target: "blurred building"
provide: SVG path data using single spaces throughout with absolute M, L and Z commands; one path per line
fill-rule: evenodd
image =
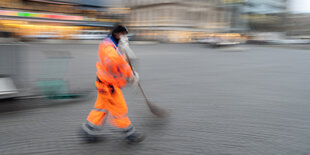
M 229 8 L 223 7 L 221 0 L 194 0 L 190 1 L 182 0 L 127 0 L 126 7 L 130 8 L 130 13 L 126 16 L 125 21 L 132 31 L 133 31 L 145 39 L 152 39 L 168 41 L 185 42 L 201 37 L 202 34 L 206 34 L 222 32 L 229 32 L 231 27 L 231 22 L 232 14 Z
M 109 11 L 110 7 L 105 5 L 105 1 L 99 0 L 24 0 L 0 0 L 0 32 L 8 32 L 11 34 L 6 36 L 24 37 L 27 38 L 35 36 L 36 37 L 48 38 L 63 39 L 70 39 L 71 34 L 79 33 L 82 30 L 105 30 L 116 22 L 119 22 L 119 18 Z
M 230 31 L 233 32 L 243 33 L 249 31 L 249 27 L 247 18 L 245 18 L 244 13 L 244 9 L 246 6 L 247 0 L 221 0 L 222 4 L 222 6 L 226 8 L 231 14 L 231 21 L 230 19 L 231 24 Z
M 246 0 L 244 5 L 243 12 L 244 16 L 247 20 L 249 27 L 250 30 L 255 31 L 284 31 L 285 29 L 284 24 L 286 19 L 288 0 Z
M 290 37 L 306 39 L 310 39 L 310 15 L 309 13 L 305 13 L 303 14 L 291 14 L 287 16 L 286 24 L 286 28 L 287 36 Z
M 244 9 L 244 13 L 251 14 L 276 14 L 283 13 L 287 11 L 287 0 L 249 0 L 245 1 L 246 4 Z

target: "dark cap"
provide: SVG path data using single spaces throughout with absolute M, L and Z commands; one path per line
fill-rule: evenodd
M 115 33 L 125 32 L 128 33 L 128 28 L 127 30 L 126 26 L 120 24 L 116 24 L 113 28 L 111 32 L 112 34 Z

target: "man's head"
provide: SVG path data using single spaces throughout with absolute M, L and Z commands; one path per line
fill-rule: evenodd
M 120 40 L 122 36 L 126 36 L 124 35 L 128 34 L 128 30 L 124 25 L 118 24 L 116 25 L 115 25 L 111 32 L 111 34 L 115 39 Z

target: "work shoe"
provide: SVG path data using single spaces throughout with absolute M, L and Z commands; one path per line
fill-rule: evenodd
M 80 130 L 79 134 L 83 141 L 87 143 L 93 143 L 98 141 L 99 139 L 97 136 L 88 134 L 83 128 L 81 129 Z
M 83 124 L 81 129 L 80 130 L 80 134 L 81 136 L 84 140 L 85 141 L 89 143 L 96 142 L 99 140 L 98 134 L 98 130 L 92 127 L 86 123 L 84 124 Z
M 135 132 L 135 133 L 132 134 L 128 136 L 126 136 L 126 139 L 129 144 L 137 143 L 142 142 L 145 138 L 146 136 L 144 134 Z

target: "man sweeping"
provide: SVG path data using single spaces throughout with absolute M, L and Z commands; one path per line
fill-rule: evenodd
M 122 25 L 116 25 L 112 30 L 110 35 L 100 43 L 98 52 L 99 60 L 96 65 L 97 71 L 97 79 L 95 83 L 97 90 L 97 99 L 92 110 L 90 112 L 87 118 L 87 122 L 82 125 L 82 130 L 84 134 L 87 141 L 91 142 L 97 140 L 98 132 L 102 127 L 108 115 L 110 119 L 110 123 L 115 127 L 121 130 L 125 134 L 125 138 L 128 142 L 133 143 L 141 142 L 144 138 L 144 134 L 137 133 L 128 116 L 128 111 L 127 106 L 122 93 L 121 88 L 125 86 L 129 83 L 134 83 L 138 81 L 138 74 L 133 74 L 132 70 L 126 60 L 125 54 L 120 51 L 118 46 L 121 41 L 126 41 L 127 37 L 128 31 L 126 27 Z

